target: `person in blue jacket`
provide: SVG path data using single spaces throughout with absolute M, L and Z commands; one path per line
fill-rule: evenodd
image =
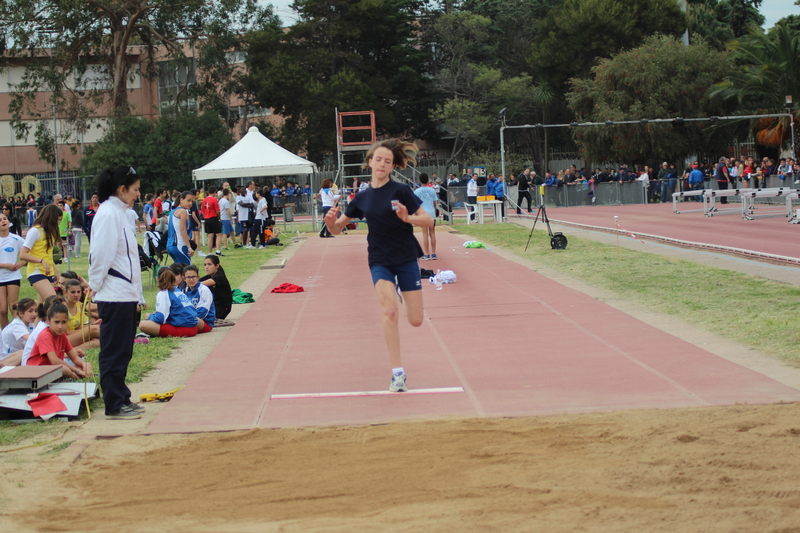
M 704 177 L 702 172 L 699 168 L 699 164 L 695 163 L 692 168 L 693 169 L 689 174 L 688 182 L 692 190 L 700 190 L 704 189 Z M 695 197 L 695 202 L 703 202 L 703 197 L 699 195 Z
M 498 174 L 494 187 L 492 194 L 494 195 L 495 200 L 501 200 L 500 208 L 503 218 L 506 218 L 506 183 L 504 178 L 502 174 Z
M 213 329 L 216 318 L 216 312 L 213 294 L 207 286 L 199 282 L 199 273 L 198 268 L 194 265 L 190 265 L 185 268 L 183 278 L 186 284 L 183 291 L 190 300 L 196 311 L 198 320 L 197 328 L 199 333 L 205 333 L 209 332 Z
M 139 322 L 139 329 L 145 334 L 156 337 L 194 337 L 198 332 L 198 323 L 197 312 L 186 294 L 176 287 L 177 278 L 172 270 L 168 267 L 163 267 L 159 270 L 158 279 L 159 291 L 156 296 L 155 312 L 149 315 L 147 319 Z
M 485 187 L 485 193 L 487 196 L 494 195 L 495 186 L 497 182 L 495 175 L 493 173 L 489 173 Z

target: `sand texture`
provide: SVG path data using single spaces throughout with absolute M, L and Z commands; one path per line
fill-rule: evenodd
M 65 473 L 56 476 L 58 464 L 42 464 L 38 475 L 26 481 L 23 491 L 32 497 L 27 507 L 7 515 L 21 531 L 212 532 L 281 531 L 285 532 L 392 531 L 396 530 L 481 532 L 564 531 L 800 532 L 800 404 L 615 412 L 512 419 L 454 419 L 370 426 L 237 432 L 198 435 L 136 436 L 91 442 Z

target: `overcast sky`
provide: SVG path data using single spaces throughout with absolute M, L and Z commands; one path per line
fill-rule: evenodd
M 771 27 L 781 18 L 787 15 L 792 14 L 800 15 L 800 6 L 794 5 L 794 0 L 763 0 L 760 10 L 766 19 L 765 28 L 767 29 Z M 295 13 L 290 7 L 294 0 L 260 0 L 260 4 L 273 4 L 276 13 L 282 20 L 285 26 L 289 26 L 295 22 Z
M 800 15 L 800 6 L 794 5 L 794 0 L 763 0 L 760 10 L 766 19 L 765 28 L 770 28 L 780 19 L 791 14 Z

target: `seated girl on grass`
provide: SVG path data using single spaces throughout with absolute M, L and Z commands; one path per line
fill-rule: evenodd
M 176 277 L 175 284 L 174 284 L 177 289 L 183 292 L 186 286 L 184 278 L 184 272 L 187 264 L 182 263 L 173 263 L 168 266 Z
M 64 376 L 73 379 L 79 379 L 92 375 L 92 365 L 82 359 L 76 349 L 72 347 L 66 334 L 67 330 L 68 314 L 66 306 L 62 302 L 52 303 L 47 312 L 47 327 L 40 332 L 34 344 L 27 362 L 27 366 L 48 365 L 61 365 Z M 66 357 L 70 359 L 73 365 L 64 362 Z
M 9 355 L 22 350 L 33 329 L 37 314 L 36 303 L 32 298 L 23 298 L 12 306 L 15 316 L 15 318 L 2 330 L 4 352 L 1 357 L 5 357 Z
M 65 304 L 64 298 L 59 295 L 53 295 L 45 299 L 43 303 L 37 305 L 36 309 L 37 315 L 35 325 L 26 342 L 22 353 L 20 365 L 25 366 L 38 336 L 43 330 L 47 328 L 47 324 L 46 320 L 48 310 L 53 303 L 61 303 Z M 83 357 L 83 350 L 77 349 L 79 356 Z
M 24 298 L 12 306 L 16 316 L 0 333 L 0 367 L 5 366 L 18 366 L 22 364 L 23 349 L 32 332 L 36 316 L 37 307 L 35 301 L 29 298 Z
M 208 256 L 204 258 L 204 270 L 206 275 L 200 278 L 200 282 L 211 290 L 214 297 L 214 301 L 217 319 L 225 319 L 231 311 L 232 307 L 232 290 L 228 279 L 218 257 L 216 256 Z
M 68 337 L 72 346 L 80 346 L 83 348 L 94 348 L 99 347 L 100 325 L 101 320 L 92 321 L 90 307 L 84 304 L 84 290 L 80 281 L 75 279 L 68 279 L 64 285 L 64 294 L 66 301 L 66 305 L 68 312 Z
M 194 337 L 198 331 L 198 322 L 197 313 L 188 297 L 180 290 L 176 288 L 177 281 L 174 272 L 168 267 L 163 267 L 159 270 L 158 279 L 159 291 L 156 296 L 155 312 L 149 315 L 147 319 L 139 322 L 139 329 L 144 333 L 153 337 Z
M 198 268 L 194 265 L 189 265 L 185 268 L 183 277 L 185 284 L 184 292 L 192 303 L 197 313 L 198 321 L 198 333 L 205 333 L 209 332 L 214 328 L 216 312 L 211 290 L 203 284 L 199 282 Z
M 85 294 L 89 293 L 89 284 L 84 278 L 73 271 L 65 271 L 60 273 L 54 288 L 56 293 L 61 296 L 66 300 L 65 285 L 70 280 L 78 280 Z M 90 303 L 91 318 L 95 320 L 99 318 L 97 303 Z

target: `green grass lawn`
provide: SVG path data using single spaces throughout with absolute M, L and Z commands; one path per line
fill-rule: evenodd
M 296 233 L 282 233 L 281 239 L 285 246 L 279 247 L 272 246 L 263 250 L 244 249 L 244 248 L 224 250 L 224 256 L 220 260 L 233 289 L 237 288 L 246 280 L 264 263 L 291 244 L 291 238 L 311 230 L 311 224 L 295 224 Z M 152 338 L 147 345 L 135 344 L 133 358 L 129 367 L 127 380 L 130 384 L 138 382 L 160 362 L 170 357 L 172 350 L 184 340 L 177 338 Z M 64 431 L 65 424 L 55 421 L 50 422 L 20 425 L 10 422 L 0 422 L 0 446 L 9 446 L 31 438 L 41 441 L 50 440 L 53 435 Z M 88 271 L 88 256 L 89 244 L 85 238 L 82 242 L 82 257 L 69 259 L 69 268 L 85 278 Z M 144 297 L 151 311 L 154 305 L 157 287 L 148 273 L 143 273 Z M 23 279 L 19 298 L 27 297 L 37 299 L 36 291 Z M 97 372 L 99 367 L 97 360 L 99 349 L 89 349 L 86 356 Z M 98 398 L 89 403 L 93 412 L 102 411 L 103 405 L 102 399 Z M 194 256 L 193 263 L 200 269 L 200 276 L 204 275 L 201 258 Z M 67 258 L 58 267 L 59 272 L 67 270 Z M 85 419 L 86 413 L 82 411 L 81 419 Z
M 566 250 L 551 250 L 545 228 L 535 230 L 528 251 L 523 252 L 531 230 L 513 224 L 463 225 L 457 227 L 460 231 L 494 247 L 500 247 L 580 280 L 591 286 L 601 288 L 661 313 L 677 316 L 711 332 L 789 362 L 800 363 L 800 287 L 737 272 L 702 265 L 685 260 L 631 250 L 571 236 Z

